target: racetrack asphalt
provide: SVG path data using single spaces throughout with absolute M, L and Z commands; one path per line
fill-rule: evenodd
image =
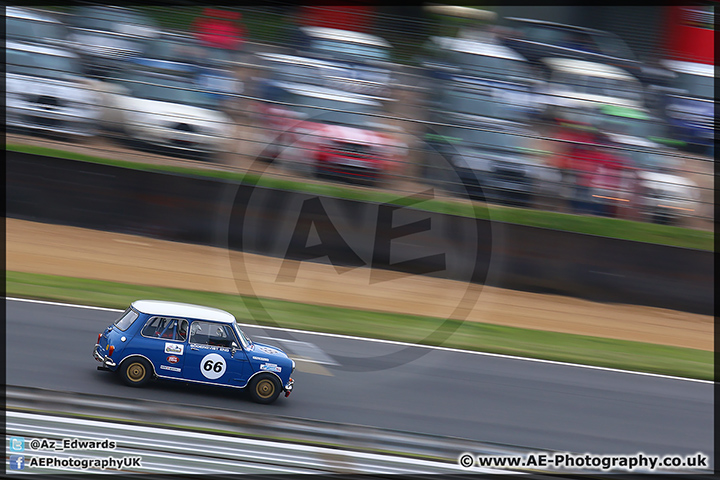
M 596 454 L 693 454 L 697 452 L 713 455 L 713 387 L 711 383 L 476 354 L 414 347 L 358 339 L 242 327 L 253 339 L 283 347 L 298 363 L 295 392 L 269 406 L 254 404 L 237 390 L 190 386 L 180 383 L 157 382 L 144 389 L 127 388 L 115 375 L 97 370 L 91 351 L 99 332 L 116 319 L 118 312 L 10 300 L 6 301 L 7 326 L 7 383 L 75 392 L 97 393 L 121 398 L 140 398 L 209 407 L 231 408 L 243 413 L 261 412 L 287 416 L 373 426 L 543 449 Z

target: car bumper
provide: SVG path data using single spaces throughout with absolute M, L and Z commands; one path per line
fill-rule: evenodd
M 201 136 L 191 139 L 182 139 L 174 138 L 172 133 L 154 134 L 149 134 L 146 132 L 136 132 L 136 134 L 132 135 L 135 139 L 168 152 L 179 152 L 213 154 L 227 150 L 226 146 L 217 141 L 215 137 Z
M 316 165 L 318 170 L 325 174 L 361 178 L 371 179 L 375 180 L 382 176 L 382 171 L 374 166 L 360 162 L 350 163 L 352 162 L 333 161 L 331 162 L 318 162 Z
M 99 353 L 100 345 L 96 344 L 93 351 L 93 356 L 97 361 L 102 363 L 104 368 L 113 367 L 117 366 L 113 360 L 108 357 L 110 356 L 104 356 Z
M 294 386 L 294 381 L 291 377 L 285 386 L 284 385 L 285 396 L 288 397 L 292 391 Z
M 74 115 L 66 115 L 62 114 L 48 115 L 43 112 L 41 114 L 8 112 L 6 120 L 7 126 L 22 129 L 48 132 L 58 134 L 66 134 L 75 136 L 86 137 L 94 135 L 94 130 L 92 122 Z
M 641 207 L 645 212 L 652 213 L 659 213 L 672 216 L 693 215 L 696 211 L 695 205 L 687 202 L 670 199 L 658 198 L 660 199 L 652 199 L 644 198 L 641 202 Z

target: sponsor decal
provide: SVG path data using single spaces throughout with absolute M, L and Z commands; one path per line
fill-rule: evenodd
M 280 353 L 275 349 L 274 349 L 266 347 L 258 347 L 258 349 L 264 353 L 271 355 L 274 355 Z
M 165 343 L 165 346 L 164 353 L 174 354 L 179 355 L 183 355 L 184 349 L 184 345 L 180 344 L 169 343 Z
M 269 359 L 264 357 L 253 356 L 252 359 L 262 361 L 269 362 Z
M 282 369 L 281 367 L 275 364 L 271 363 L 264 363 L 266 364 L 261 364 L 259 368 L 264 371 L 270 371 L 278 373 L 280 373 Z
M 176 356 L 172 355 L 167 357 L 167 362 L 173 364 L 175 364 L 179 362 L 179 358 Z
M 181 368 L 164 365 L 162 365 L 158 368 L 165 370 L 176 372 L 181 372 Z
M 231 348 L 227 347 L 223 347 L 214 345 L 200 344 L 196 343 L 192 343 L 193 348 L 195 348 L 205 350 L 209 350 L 220 351 L 229 352 Z

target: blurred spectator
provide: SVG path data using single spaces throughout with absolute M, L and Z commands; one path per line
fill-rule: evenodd
M 301 24 L 307 26 L 331 28 L 355 31 L 365 33 L 371 33 L 372 25 L 377 7 L 370 2 L 358 0 L 343 3 L 324 1 L 315 1 L 302 6 L 298 14 L 298 19 Z
M 245 29 L 240 22 L 241 14 L 236 12 L 211 8 L 205 8 L 200 16 L 193 23 L 191 28 L 197 40 L 202 44 L 206 46 L 225 49 L 235 51 L 240 51 L 243 45 L 244 39 L 246 34 Z
M 608 142 L 598 133 L 593 133 L 593 140 L 589 143 L 577 145 L 574 157 L 574 167 L 576 178 L 576 194 L 573 205 L 575 213 L 587 213 L 595 215 L 613 217 L 627 217 L 632 215 L 632 203 L 635 186 L 633 168 L 623 156 L 609 146 Z
M 580 194 L 582 197 L 583 189 L 581 185 L 578 189 L 578 178 L 581 174 L 576 168 L 576 158 L 582 157 L 584 150 L 583 145 L 592 141 L 593 139 L 590 129 L 590 125 L 579 122 L 566 120 L 559 123 L 558 130 L 554 137 L 560 141 L 558 154 L 553 157 L 553 164 L 560 171 L 561 175 L 560 195 L 572 211 L 577 211 L 581 206 L 576 199 Z
M 611 200 L 621 198 L 628 200 L 633 194 L 632 169 L 626 160 L 612 149 L 602 134 L 587 124 L 574 121 L 564 121 L 556 138 L 564 142 L 561 151 L 555 158 L 555 165 L 561 173 L 561 195 L 565 200 L 573 213 L 607 216 L 616 216 L 619 212 L 615 206 L 619 204 L 628 207 L 622 200 Z
M 594 167 L 598 159 L 596 158 L 597 150 L 592 144 L 582 143 L 571 146 L 570 163 L 570 168 L 574 182 L 572 186 L 573 191 L 570 201 L 573 213 L 582 214 L 596 214 L 600 213 L 592 199 L 591 194 L 592 180 Z

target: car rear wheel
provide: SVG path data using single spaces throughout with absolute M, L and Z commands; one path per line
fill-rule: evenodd
M 122 363 L 120 369 L 120 374 L 124 382 L 129 386 L 138 387 L 145 385 L 152 377 L 152 368 L 150 364 L 147 360 L 140 358 L 131 358 Z
M 269 375 L 261 375 L 253 378 L 249 385 L 250 389 L 250 394 L 254 402 L 265 404 L 269 404 L 275 401 L 281 393 L 282 387 L 280 382 L 275 376 Z

